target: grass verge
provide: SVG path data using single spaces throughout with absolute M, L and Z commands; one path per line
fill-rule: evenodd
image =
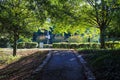
M 96 77 L 96 80 L 120 80 L 120 50 L 96 50 L 93 49 L 89 50 L 79 50 L 78 52 L 83 55 L 83 57 L 88 63 L 88 64 Z

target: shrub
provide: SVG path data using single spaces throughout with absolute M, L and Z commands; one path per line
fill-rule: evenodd
M 25 44 L 25 48 L 36 48 L 38 45 L 38 43 L 34 42 L 26 42 Z
M 100 45 L 97 43 L 96 44 L 94 43 L 95 44 L 90 43 L 92 44 L 86 43 L 53 43 L 53 48 L 74 48 L 72 49 L 79 48 L 99 48 Z
M 25 48 L 25 42 L 20 42 L 17 44 L 17 48 Z
M 90 47 L 95 48 L 100 48 L 100 44 L 98 43 L 92 43 L 92 46 Z
M 72 49 L 79 48 L 94 48 L 95 49 L 100 48 L 100 44 L 98 43 L 69 43 L 63 42 L 65 43 L 53 43 L 53 48 L 74 48 Z M 108 42 L 106 43 L 105 44 L 106 48 L 115 49 L 120 49 L 120 43 L 118 42 L 113 43 L 109 42 Z
M 53 48 L 70 48 L 67 43 L 53 43 Z
M 38 43 L 34 42 L 19 42 L 17 45 L 18 48 L 36 48 L 38 45 Z
M 52 48 L 52 45 L 50 44 L 44 44 L 43 47 L 46 48 Z
M 116 49 L 120 49 L 120 42 L 107 42 L 105 43 L 106 47 L 107 48 Z

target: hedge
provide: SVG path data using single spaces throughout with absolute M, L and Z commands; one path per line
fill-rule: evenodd
M 44 44 L 43 47 L 46 48 L 52 48 L 52 44 Z
M 120 49 L 120 42 L 106 42 L 106 48 L 116 49 Z
M 98 43 L 53 43 L 53 48 L 74 48 L 72 49 L 79 48 L 100 48 L 100 44 Z M 107 43 L 109 42 L 105 43 L 105 47 L 107 48 L 116 49 L 120 48 L 120 43 L 119 42 L 115 43 Z
M 53 45 L 50 45 L 44 44 L 44 48 L 52 48 L 50 47 L 57 48 L 70 48 L 68 49 L 74 48 L 72 49 L 79 48 L 100 48 L 100 44 L 96 43 L 89 43 L 91 44 L 87 43 L 53 43 Z M 38 43 L 34 42 L 19 42 L 17 45 L 18 48 L 36 48 L 38 45 Z M 116 49 L 120 49 L 120 42 L 116 42 L 114 43 L 110 42 L 106 42 L 105 45 L 106 48 Z
M 93 44 L 85 43 L 53 43 L 53 48 L 99 48 L 100 44 L 99 44 L 91 43 Z
M 17 48 L 25 48 L 25 42 L 20 42 L 17 44 Z
M 38 45 L 38 43 L 34 42 L 20 42 L 17 44 L 17 48 L 36 48 Z

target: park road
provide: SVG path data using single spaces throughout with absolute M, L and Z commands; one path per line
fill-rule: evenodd
M 84 80 L 83 77 L 83 71 L 82 66 L 78 60 L 77 61 L 77 57 L 76 57 L 74 52 L 72 51 L 67 50 L 65 51 L 52 51 L 52 57 L 48 63 L 44 68 L 40 76 L 43 78 L 41 79 L 40 77 L 40 80 Z

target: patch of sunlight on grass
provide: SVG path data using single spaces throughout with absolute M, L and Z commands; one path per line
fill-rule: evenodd
M 20 59 L 22 57 L 19 55 L 14 57 L 10 54 L 5 54 L 7 53 L 0 52 L 0 65 L 4 65 L 9 64 L 16 61 Z

